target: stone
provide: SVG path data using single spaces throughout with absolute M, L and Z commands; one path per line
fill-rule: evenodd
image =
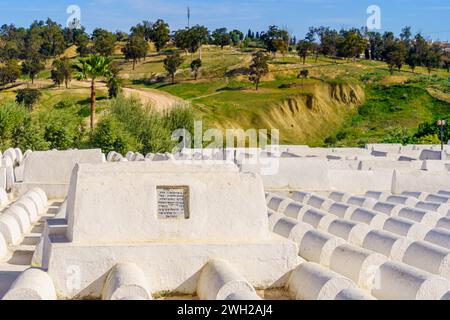
M 138 263 L 147 279 L 151 279 L 151 288 L 153 292 L 176 290 L 183 293 L 195 293 L 199 273 L 192 277 L 193 270 L 198 270 L 212 258 L 226 260 L 256 288 L 283 287 L 287 280 L 287 274 L 299 261 L 297 244 L 270 232 L 264 189 L 261 178 L 251 173 L 239 173 L 234 165 L 224 162 L 219 163 L 180 164 L 169 161 L 152 162 L 142 161 L 123 163 L 77 164 L 73 173 L 67 201 L 67 229 L 62 235 L 48 236 L 48 244 L 43 246 L 42 266 L 47 269 L 55 284 L 56 290 L 61 297 L 70 298 L 81 293 L 96 297 L 101 295 L 102 288 L 97 284 L 104 281 L 105 275 L 118 263 L 125 261 Z M 189 215 L 175 219 L 162 219 L 158 217 L 158 188 L 187 188 L 189 192 L 182 205 L 189 208 Z M 81 288 L 75 293 L 66 286 L 64 271 L 74 260 L 81 270 Z
M 299 265 L 292 273 L 289 283 L 289 290 L 292 296 L 297 300 L 334 300 L 342 290 L 349 289 L 355 287 L 354 283 L 350 280 L 330 270 L 322 268 L 314 263 L 307 262 Z
M 57 298 L 54 286 L 52 280 L 47 273 L 41 270 L 33 268 L 30 268 L 22 273 L 19 277 L 15 280 L 10 289 L 3 298 L 3 300 L 56 300 Z
M 201 300 L 231 300 L 236 299 L 239 295 L 239 299 L 246 298 L 245 300 L 262 300 L 257 295 L 255 290 L 249 282 L 230 265 L 227 261 L 215 259 L 210 261 L 203 267 L 198 283 L 198 287 L 197 291 L 198 295 Z
M 105 285 L 102 296 L 103 300 L 122 300 L 126 299 L 130 301 L 130 297 L 134 297 L 133 300 L 138 297 L 142 300 L 150 300 L 152 299 L 146 278 L 141 268 L 139 268 L 135 263 L 119 263 L 113 267 L 108 276 Z

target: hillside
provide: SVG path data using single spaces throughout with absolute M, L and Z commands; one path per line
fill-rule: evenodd
M 299 57 L 294 54 L 272 56 L 270 63 L 270 73 L 264 77 L 260 88 L 257 92 L 247 76 L 248 68 L 251 61 L 251 53 L 230 48 L 221 49 L 214 46 L 204 46 L 201 54 L 203 63 L 198 80 L 194 82 L 189 63 L 200 55 L 183 54 L 184 62 L 178 71 L 174 85 L 159 80 L 165 77 L 163 63 L 164 55 L 152 53 L 144 60 L 138 62 L 134 71 L 130 62 L 125 61 L 118 47 L 115 58 L 121 69 L 120 76 L 123 80 L 126 95 L 139 97 L 144 104 L 152 103 L 151 99 L 143 99 L 148 95 L 164 95 L 173 101 L 177 97 L 191 104 L 196 118 L 204 120 L 204 127 L 256 129 L 276 128 L 280 130 L 281 143 L 295 144 L 353 146 L 371 142 L 380 142 L 399 134 L 408 135 L 414 134 L 422 123 L 432 121 L 438 117 L 450 117 L 448 73 L 444 69 L 435 70 L 430 77 L 424 68 L 417 68 L 415 75 L 406 67 L 391 76 L 385 63 L 363 60 L 354 62 L 342 60 L 335 61 L 326 57 L 308 57 L 305 66 Z M 51 88 L 48 69 L 38 75 L 37 86 L 45 84 L 43 90 L 44 96 L 35 110 L 43 112 L 49 111 L 59 102 L 68 100 L 79 109 L 74 111 L 79 116 L 88 118 L 88 91 L 84 86 L 74 81 L 68 89 Z M 109 106 L 104 85 L 99 83 L 100 101 L 99 116 Z M 0 99 L 13 98 L 16 88 L 0 92 Z M 309 69 L 308 79 L 298 79 L 297 75 L 301 69 Z M 72 47 L 65 53 L 69 58 L 74 58 L 74 48 Z

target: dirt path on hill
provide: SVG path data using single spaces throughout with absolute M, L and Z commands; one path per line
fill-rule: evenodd
M 153 89 L 123 87 L 122 90 L 125 97 L 134 97 L 139 98 L 144 105 L 150 105 L 156 112 L 165 112 L 178 105 L 186 103 L 182 99 L 165 92 Z M 62 85 L 61 88 L 53 87 L 53 81 L 45 79 L 47 80 L 35 80 L 35 82 L 32 86 L 30 82 L 24 82 L 16 85 L 13 90 L 16 90 L 28 87 L 33 88 L 40 88 L 38 89 L 46 88 L 63 91 L 66 90 L 70 92 L 82 88 L 90 88 L 90 82 L 84 81 L 72 80 L 67 90 Z M 108 90 L 106 84 L 103 82 L 96 82 L 96 89 L 106 91 Z
M 158 112 L 162 112 L 167 111 L 176 106 L 180 104 L 183 104 L 183 100 L 177 97 L 171 95 L 165 92 L 159 91 L 154 89 L 136 88 L 123 87 L 122 90 L 125 97 L 135 97 L 139 98 L 144 105 L 151 105 L 154 110 Z M 89 88 L 90 86 L 90 82 L 80 81 L 72 81 L 71 84 L 77 86 Z M 96 82 L 96 89 L 107 90 L 106 84 L 101 82 Z

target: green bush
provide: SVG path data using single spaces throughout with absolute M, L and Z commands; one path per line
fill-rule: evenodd
M 76 105 L 76 104 L 73 100 L 69 99 L 63 99 L 54 105 L 54 109 L 67 109 L 72 107 Z
M 48 150 L 51 144 L 45 140 L 42 129 L 29 117 L 26 117 L 24 122 L 22 126 L 20 126 L 16 132 L 16 145 L 23 150 L 28 150 L 26 149 L 35 150 L 42 150 L 40 151 Z
M 24 150 L 28 149 L 39 150 L 48 150 L 49 145 L 45 140 L 43 136 L 43 132 L 38 124 L 32 120 L 28 111 L 23 106 L 11 101 L 0 103 L 0 149 L 6 149 L 10 147 L 18 147 Z
M 101 148 L 104 153 L 107 153 L 111 151 L 116 151 L 120 153 L 124 154 L 129 151 L 140 150 L 142 146 L 140 144 L 132 135 L 125 130 L 123 124 L 114 117 L 110 116 L 102 119 L 98 124 L 95 130 L 93 135 L 92 142 L 93 147 Z
M 417 144 L 423 144 L 427 145 L 432 144 L 440 144 L 441 142 L 438 135 L 436 134 L 430 134 L 421 137 L 418 139 L 417 140 Z
M 17 132 L 20 127 L 23 126 L 25 120 L 28 115 L 27 111 L 19 104 L 12 102 L 8 101 L 4 102 L 0 105 L 0 151 L 16 145 L 15 139 L 17 138 Z
M 185 129 L 192 133 L 193 129 L 194 116 L 191 108 L 181 105 L 172 109 L 167 113 L 163 115 L 152 111 L 151 108 L 142 105 L 141 101 L 131 98 L 129 100 L 120 95 L 117 99 L 113 100 L 110 110 L 111 116 L 121 123 L 123 129 L 139 143 L 133 151 L 138 151 L 144 154 L 151 152 L 155 153 L 162 152 L 171 152 L 175 146 L 177 142 L 172 140 L 172 133 L 178 129 Z M 102 147 L 98 138 L 96 147 Z M 111 147 L 111 142 L 105 145 Z
M 27 108 L 32 109 L 35 104 L 37 103 L 41 96 L 42 95 L 40 91 L 36 89 L 32 89 L 26 88 L 28 89 L 20 89 L 17 91 L 16 100 L 17 103 L 22 104 L 27 107 Z
M 49 144 L 49 148 L 62 150 L 79 147 L 83 134 L 83 130 L 82 119 L 78 117 L 74 114 L 65 110 L 53 110 L 42 115 L 41 114 L 40 122 L 43 128 L 43 133 L 45 141 Z

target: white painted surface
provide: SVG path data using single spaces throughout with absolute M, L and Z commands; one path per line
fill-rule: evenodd
M 207 168 L 179 167 L 177 172 L 173 171 L 173 165 L 166 166 L 163 161 L 157 164 L 147 162 L 132 162 L 128 163 L 81 164 L 75 168 L 67 203 L 67 217 L 69 226 L 67 234 L 68 239 L 74 243 L 96 243 L 100 244 L 151 241 L 200 240 L 210 239 L 232 241 L 251 239 L 267 239 L 268 233 L 267 209 L 265 205 L 265 196 L 261 178 L 253 174 L 244 174 L 232 172 L 217 172 L 210 174 Z M 189 186 L 189 219 L 165 220 L 158 219 L 157 213 L 158 209 L 157 186 Z
M 406 251 L 403 258 L 403 262 L 429 272 L 443 277 L 450 280 L 450 252 L 449 250 L 433 244 L 423 241 L 416 241 L 411 244 Z
M 352 245 L 344 244 L 335 249 L 331 258 L 330 268 L 336 272 L 347 277 L 355 282 L 360 287 L 370 290 L 376 286 L 377 286 L 377 276 L 379 272 L 379 267 L 388 260 L 386 257 L 378 253 Z
M 299 253 L 301 257 L 309 261 L 315 262 L 321 265 L 325 266 L 329 266 L 331 257 L 335 249 L 339 246 L 346 243 L 346 241 L 342 239 L 325 232 L 317 230 L 309 230 L 304 234 L 302 239 L 298 242 L 299 246 Z
M 408 248 L 412 242 L 404 237 L 399 236 L 390 232 L 382 230 L 373 230 L 368 233 L 363 242 L 362 247 L 384 255 L 394 261 L 402 261 L 405 253 Z
M 327 231 L 332 234 L 345 240 L 354 245 L 361 246 L 366 236 L 370 232 L 370 228 L 366 225 L 352 221 L 339 219 L 332 222 L 329 227 Z
M 135 263 L 119 263 L 111 270 L 106 280 L 102 296 L 103 300 L 122 300 L 128 297 L 139 297 L 143 300 L 150 300 L 152 299 L 146 278 L 141 268 L 139 268 Z
M 376 298 L 386 300 L 436 300 L 441 298 L 444 294 L 450 290 L 450 282 L 442 278 L 398 262 L 387 262 L 380 266 L 379 279 L 379 286 L 373 289 L 372 293 Z
M 300 264 L 294 271 L 293 269 L 289 282 L 289 290 L 293 298 L 297 300 L 334 300 L 342 290 L 355 287 L 355 284 L 350 280 L 330 270 L 323 268 L 316 264 L 308 262 Z
M 234 267 L 230 265 L 227 261 L 214 259 L 208 262 L 202 270 L 198 283 L 197 294 L 201 300 L 229 300 L 246 297 L 249 300 L 260 300 L 256 293 L 255 289 L 251 285 Z
M 25 271 L 15 280 L 10 289 L 3 298 L 3 300 L 56 300 L 57 296 L 55 290 L 52 280 L 47 273 L 41 270 L 32 268 Z

